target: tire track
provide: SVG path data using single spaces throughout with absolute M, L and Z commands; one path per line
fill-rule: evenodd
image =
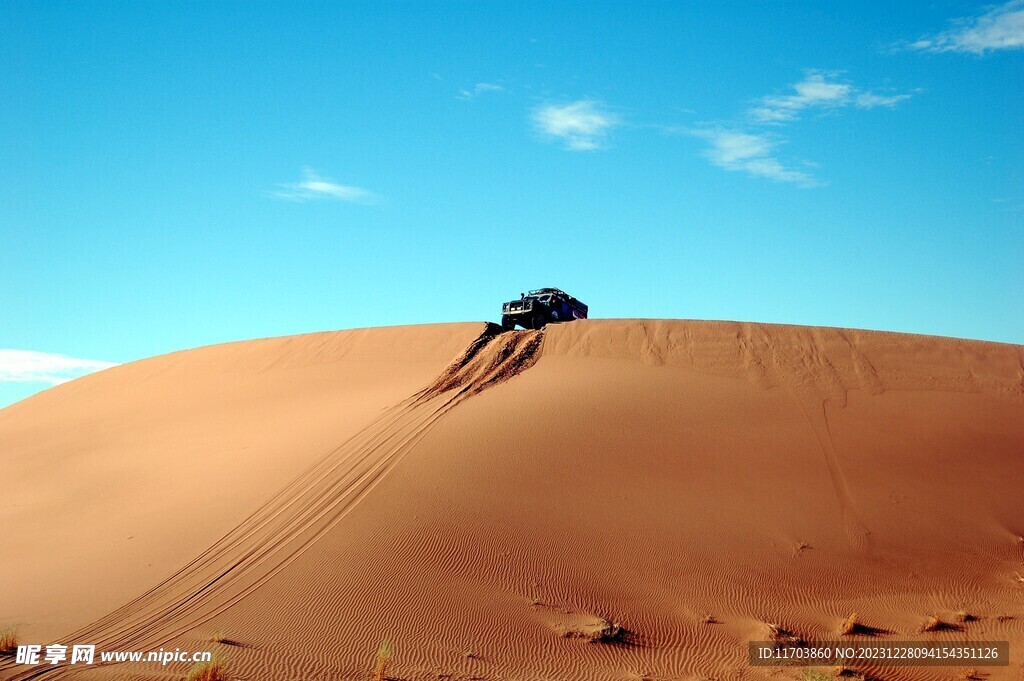
M 403 459 L 442 417 L 468 398 L 510 379 L 532 366 L 539 359 L 544 330 L 501 333 L 500 327 L 490 324 L 430 385 L 385 412 L 358 433 L 321 458 L 215 544 L 153 588 L 95 622 L 63 638 L 95 644 L 98 650 L 154 650 L 217 616 L 251 595 L 333 528 Z M 65 663 L 57 666 L 35 667 L 9 677 L 17 680 L 66 678 L 76 670 Z M 16 670 L 12 660 L 0 661 L 0 673 Z

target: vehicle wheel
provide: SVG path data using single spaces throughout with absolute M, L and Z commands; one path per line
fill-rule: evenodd
M 543 317 L 539 315 L 535 315 L 532 320 L 532 329 L 540 329 L 544 327 L 545 321 Z
M 551 315 L 552 322 L 558 322 L 559 320 L 559 316 L 557 311 L 553 311 L 552 310 Z
M 510 319 L 509 317 L 503 315 L 501 321 L 502 330 L 507 331 L 515 329 L 515 321 Z

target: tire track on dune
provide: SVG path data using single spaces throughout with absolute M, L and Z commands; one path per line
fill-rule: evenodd
M 153 650 L 208 621 L 245 599 L 298 557 L 341 520 L 394 468 L 444 415 L 469 398 L 530 368 L 539 359 L 544 330 L 504 332 L 495 324 L 490 324 L 431 384 L 391 408 L 345 442 L 322 457 L 216 543 L 159 584 L 104 617 L 64 638 L 97 645 L 97 650 Z M 20 680 L 63 678 L 75 670 L 66 665 L 34 668 L 8 678 Z M 14 666 L 0 661 L 0 672 L 10 672 Z
M 789 396 L 810 427 L 822 456 L 839 508 L 844 531 L 851 546 L 864 550 L 870 549 L 870 530 L 860 514 L 836 449 L 828 417 L 829 404 L 833 403 L 842 408 L 847 404 L 848 383 L 826 350 L 827 342 L 820 329 L 811 329 L 808 337 L 797 346 L 782 347 L 759 325 L 743 325 L 738 336 L 744 365 L 754 374 L 753 383 L 764 389 L 779 387 Z M 850 353 L 856 376 L 872 395 L 882 392 L 881 382 L 872 364 L 841 331 L 837 334 Z

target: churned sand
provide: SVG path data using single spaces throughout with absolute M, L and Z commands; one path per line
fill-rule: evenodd
M 878 640 L 1010 640 L 1012 666 L 979 668 L 978 679 L 1024 679 L 1024 347 L 889 333 L 730 322 L 591 320 L 508 334 L 481 323 L 357 330 L 226 344 L 148 359 L 85 376 L 0 411 L 0 630 L 13 624 L 22 643 L 96 644 L 99 650 L 216 650 L 231 679 L 370 679 L 387 640 L 386 678 L 471 680 L 796 679 L 801 671 L 748 667 L 746 641 L 790 636 L 816 640 L 863 635 Z M 184 679 L 189 665 L 21 666 L 0 655 L 0 678 Z M 970 666 L 893 668 L 852 664 L 852 673 L 899 681 L 968 678 Z

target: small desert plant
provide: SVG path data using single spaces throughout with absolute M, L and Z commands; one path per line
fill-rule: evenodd
M 768 638 L 775 643 L 792 647 L 801 647 L 806 645 L 806 641 L 799 636 L 777 624 L 771 623 L 766 623 Z
M 599 643 L 622 643 L 626 641 L 629 632 L 617 622 L 610 622 L 606 620 L 602 620 L 602 625 L 597 630 L 590 633 L 589 641 Z
M 921 633 L 930 632 L 953 631 L 961 630 L 963 628 L 958 625 L 948 623 L 944 621 L 936 615 L 932 614 L 920 628 Z
M 959 675 L 959 679 L 963 681 L 979 681 L 983 678 L 976 669 L 972 668 L 964 671 Z
M 12 654 L 16 651 L 18 644 L 17 626 L 10 626 L 0 630 L 0 655 L 8 655 Z
M 224 661 L 215 654 L 211 660 L 197 663 L 190 669 L 186 677 L 186 681 L 227 681 L 226 669 Z
M 631 632 L 617 622 L 600 617 L 596 617 L 592 623 L 575 625 L 559 629 L 562 638 L 581 639 L 591 643 L 630 645 L 632 636 Z
M 852 612 L 842 623 L 839 630 L 840 635 L 852 635 L 856 633 L 860 630 L 861 626 L 858 621 L 856 612 Z
M 801 681 L 831 681 L 831 679 L 827 673 L 819 670 L 807 669 L 802 674 L 800 678 Z
M 717 624 L 720 622 L 712 615 L 707 613 L 701 620 L 702 623 L 708 625 Z
M 228 646 L 245 648 L 247 645 L 239 640 L 231 637 L 222 630 L 216 630 L 208 640 L 212 643 Z
M 833 676 L 836 678 L 855 678 L 858 676 L 857 672 L 844 664 L 838 664 L 833 669 Z
M 958 621 L 962 623 L 977 621 L 978 617 L 964 610 L 961 610 L 956 613 Z
M 376 664 L 373 677 L 374 681 L 386 681 L 386 671 L 389 665 L 393 655 L 393 649 L 389 640 L 385 639 L 378 648 L 376 660 Z

